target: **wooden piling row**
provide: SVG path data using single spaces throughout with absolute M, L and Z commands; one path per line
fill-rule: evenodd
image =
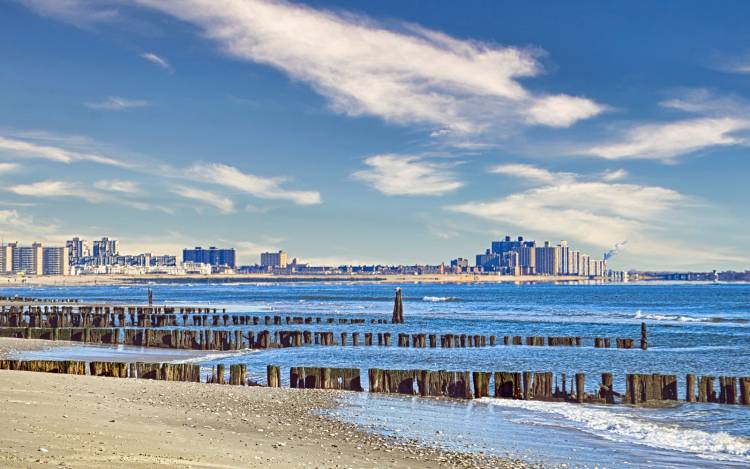
M 650 401 L 673 400 L 677 400 L 677 380 L 675 375 L 647 374 L 626 374 L 626 390 L 624 402 L 630 404 L 640 404 Z
M 103 327 L 150 327 L 154 328 L 176 326 L 235 326 L 258 325 L 262 322 L 266 325 L 297 324 L 366 324 L 368 320 L 364 318 L 350 318 L 286 316 L 277 315 L 262 317 L 244 314 L 228 314 L 224 309 L 220 315 L 216 308 L 183 308 L 150 306 L 94 306 L 79 305 L 75 306 L 27 306 L 0 306 L 0 327 Z M 369 318 L 370 324 L 388 324 L 389 320 Z
M 309 389 L 328 389 L 358 391 L 363 391 L 360 379 L 360 370 L 356 368 L 323 368 L 301 367 L 292 367 L 290 370 L 290 387 L 294 388 Z

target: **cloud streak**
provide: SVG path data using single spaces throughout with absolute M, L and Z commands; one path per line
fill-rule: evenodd
M 172 72 L 173 69 L 170 63 L 164 58 L 152 52 L 147 52 L 140 54 L 140 57 L 152 63 L 165 70 Z
M 538 51 L 458 39 L 413 24 L 383 25 L 370 18 L 308 7 L 279 1 L 255 0 L 190 0 L 179 2 L 137 0 L 137 4 L 160 11 L 198 26 L 206 37 L 218 43 L 224 52 L 232 57 L 277 68 L 292 78 L 307 83 L 327 99 L 334 110 L 353 116 L 367 115 L 378 116 L 390 122 L 406 124 L 425 124 L 438 129 L 442 135 L 478 135 L 510 126 L 537 125 L 565 127 L 602 113 L 606 107 L 586 98 L 563 94 L 531 92 L 521 84 L 520 79 L 539 75 L 543 70 L 537 59 Z
M 261 177 L 249 173 L 245 173 L 233 166 L 217 163 L 198 163 L 187 169 L 184 173 L 188 178 L 197 181 L 206 182 L 232 189 L 263 199 L 287 200 L 299 205 L 316 205 L 321 203 L 320 193 L 316 191 L 296 191 L 283 188 L 282 184 L 287 181 L 284 177 Z
M 667 122 L 639 124 L 627 128 L 618 135 L 606 141 L 590 145 L 577 152 L 584 155 L 593 156 L 611 160 L 632 159 L 650 159 L 672 161 L 682 156 L 716 147 L 725 147 L 750 144 L 747 134 L 750 129 L 750 105 L 742 99 L 732 96 L 723 97 L 717 96 L 706 90 L 699 89 L 689 91 L 682 96 L 661 102 L 661 108 L 690 114 L 694 116 Z
M 59 163 L 68 164 L 75 162 L 89 162 L 125 168 L 132 167 L 129 163 L 95 153 L 81 152 L 67 149 L 62 147 L 35 143 L 30 141 L 0 136 L 0 153 L 4 152 L 12 154 L 17 157 L 21 158 L 42 159 Z
M 91 109 L 97 110 L 116 111 L 120 111 L 137 108 L 142 108 L 151 106 L 150 102 L 146 100 L 134 100 L 112 96 L 102 101 L 90 102 L 85 102 L 84 106 Z
M 464 185 L 450 168 L 451 166 L 428 161 L 421 157 L 412 155 L 385 154 L 368 157 L 363 161 L 368 168 L 351 173 L 353 178 L 366 183 L 383 194 L 390 195 L 419 196 L 437 196 L 452 192 L 460 188 Z
M 197 201 L 209 206 L 216 208 L 220 213 L 225 214 L 234 213 L 236 210 L 233 201 L 229 198 L 213 192 L 186 186 L 179 185 L 172 188 L 173 193 L 181 197 Z

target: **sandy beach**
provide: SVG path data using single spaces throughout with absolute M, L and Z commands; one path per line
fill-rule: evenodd
M 262 467 L 401 467 L 418 468 L 441 467 L 480 467 L 527 468 L 528 464 L 475 454 L 457 453 L 422 447 L 413 442 L 380 437 L 362 432 L 352 425 L 333 421 L 316 414 L 316 410 L 336 405 L 336 392 L 154 381 L 11 371 L 0 371 L 1 416 L 4 423 L 0 430 L 0 468 L 55 467 L 77 468 L 170 466 L 219 468 Z M 32 348 L 49 345 L 41 341 L 25 341 L 2 339 L 0 343 L 0 354 L 7 353 L 19 346 Z
M 101 275 L 56 276 L 10 276 L 0 277 L 0 287 L 64 286 L 117 285 L 127 285 L 157 283 L 171 284 L 190 283 L 202 284 L 221 283 L 271 283 L 294 282 L 343 283 L 395 283 L 399 284 L 422 283 L 535 283 L 590 281 L 588 278 L 575 276 L 553 276 L 543 275 L 535 276 L 523 275 L 467 274 L 384 275 L 318 275 L 306 274 L 284 275 L 262 274 L 224 274 L 202 275 L 172 275 L 154 274 L 132 275 L 101 274 Z

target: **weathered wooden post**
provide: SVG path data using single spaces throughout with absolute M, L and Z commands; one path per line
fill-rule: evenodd
M 641 327 L 641 349 L 643 350 L 647 350 L 648 348 L 647 331 L 647 327 L 645 322 L 642 322 Z
M 696 384 L 696 378 L 695 374 L 686 374 L 686 402 L 696 402 L 695 388 Z
M 585 399 L 585 373 L 575 373 L 576 387 L 576 401 L 579 403 L 583 403 Z
M 736 396 L 737 382 L 736 377 L 722 376 L 718 379 L 720 379 L 720 391 L 719 402 L 725 404 L 736 404 L 737 402 Z
M 218 384 L 225 384 L 224 371 L 225 373 L 225 365 L 221 364 L 217 364 L 216 369 L 215 381 L 214 382 Z
M 600 397 L 604 399 L 606 403 L 614 403 L 613 382 L 613 377 L 612 373 L 602 373 L 602 382 L 600 392 Z
M 268 387 L 281 387 L 280 374 L 280 370 L 279 366 L 271 365 L 267 365 L 267 381 Z
M 740 404 L 745 405 L 750 405 L 750 377 L 739 377 L 740 389 Z
M 396 324 L 400 324 L 404 322 L 402 294 L 401 288 L 397 288 L 394 303 L 394 307 L 392 315 L 392 323 Z

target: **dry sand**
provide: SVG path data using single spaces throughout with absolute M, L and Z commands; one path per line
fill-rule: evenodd
M 422 447 L 410 441 L 376 436 L 358 430 L 355 426 L 330 420 L 314 413 L 318 409 L 336 405 L 336 392 L 155 381 L 12 371 L 0 371 L 0 468 L 71 467 L 75 468 L 180 466 L 185 467 L 230 468 L 262 467 L 361 468 L 403 467 L 418 468 L 445 467 L 481 467 L 528 468 L 526 463 L 474 454 L 457 453 Z M 22 341 L 25 345 L 3 340 L 0 344 L 0 354 L 21 347 L 39 347 L 41 341 Z

